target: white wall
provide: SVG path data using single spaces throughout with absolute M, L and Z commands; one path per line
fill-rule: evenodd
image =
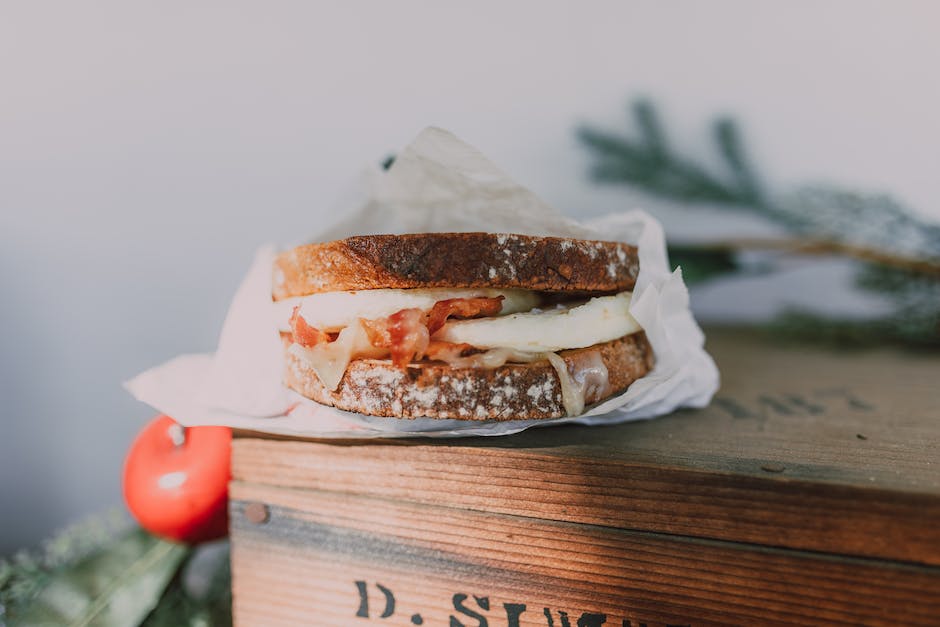
M 650 93 L 662 104 L 679 142 L 705 159 L 709 154 L 705 123 L 717 112 L 737 113 L 764 176 L 782 185 L 817 178 L 892 192 L 924 214 L 940 219 L 940 83 L 937 79 L 939 4 L 925 2 L 479 2 L 467 3 L 415 2 L 8 2 L 0 6 L 0 489 L 0 553 L 40 537 L 67 520 L 118 501 L 121 457 L 132 435 L 151 413 L 121 390 L 120 380 L 180 352 L 211 350 L 231 293 L 260 241 L 295 242 L 333 218 L 326 210 L 360 167 L 402 146 L 428 123 L 452 129 L 557 206 L 573 214 L 593 214 L 630 205 L 621 189 L 597 189 L 586 181 L 587 158 L 571 132 L 582 121 L 623 128 L 627 99 Z

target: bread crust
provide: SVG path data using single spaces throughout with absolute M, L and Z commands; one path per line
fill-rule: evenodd
M 273 297 L 277 300 L 323 292 L 389 288 L 404 289 L 446 287 L 453 288 L 518 288 L 549 292 L 614 293 L 633 289 L 638 271 L 637 249 L 624 243 L 552 237 L 480 233 L 429 233 L 425 234 L 357 236 L 331 242 L 304 245 L 279 255 L 274 264 Z
M 351 362 L 336 391 L 326 390 L 310 367 L 293 354 L 287 353 L 285 381 L 289 387 L 306 397 L 323 404 L 364 414 L 390 417 L 483 420 L 551 419 L 566 416 L 559 377 L 547 360 L 524 364 L 508 364 L 494 369 L 472 368 L 453 368 L 441 362 L 422 362 L 411 364 L 404 370 L 394 367 L 389 360 L 362 359 Z M 644 333 L 639 333 L 585 348 L 559 352 L 571 373 L 602 360 L 608 372 L 609 387 L 603 390 L 589 389 L 584 404 L 591 405 L 621 392 L 653 368 L 653 353 Z

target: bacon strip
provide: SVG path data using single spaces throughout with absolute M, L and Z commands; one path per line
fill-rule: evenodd
M 292 337 L 294 342 L 308 348 L 312 347 L 320 343 L 326 343 L 332 341 L 333 338 L 327 333 L 309 325 L 300 314 L 300 305 L 294 307 L 290 320 L 290 327 L 292 331 Z
M 493 297 L 456 298 L 436 302 L 429 313 L 417 308 L 403 309 L 385 318 L 360 320 L 372 346 L 389 350 L 394 365 L 405 369 L 409 363 L 424 356 L 445 361 L 460 358 L 475 350 L 471 345 L 429 340 L 431 335 L 442 327 L 450 317 L 465 318 L 496 315 L 502 308 L 503 296 Z M 294 308 L 290 322 L 294 342 L 308 348 L 335 340 L 335 334 L 330 334 L 310 326 L 299 313 L 299 306 Z
M 405 368 L 410 362 L 423 356 L 429 342 L 430 336 L 426 323 L 426 314 L 420 309 L 412 308 L 399 311 L 383 319 L 369 320 L 360 320 L 373 346 L 381 348 L 388 348 L 394 365 L 400 368 Z
M 444 325 L 449 317 L 453 316 L 459 318 L 471 318 L 481 316 L 493 316 L 501 311 L 503 296 L 491 297 L 455 298 L 436 302 L 428 315 L 427 327 L 431 336 Z

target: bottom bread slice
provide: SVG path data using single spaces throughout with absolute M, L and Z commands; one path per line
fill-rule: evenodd
M 389 360 L 363 359 L 351 361 L 336 391 L 326 390 L 314 372 L 303 360 L 286 352 L 285 384 L 302 395 L 323 404 L 364 414 L 391 417 L 484 420 L 548 419 L 566 416 L 559 376 L 547 360 L 524 364 L 506 364 L 495 369 L 472 368 L 453 368 L 442 362 L 421 362 L 410 364 L 405 370 L 395 367 Z M 608 386 L 587 386 L 584 405 L 591 405 L 624 391 L 629 385 L 652 369 L 653 353 L 643 332 L 588 347 L 559 352 L 575 379 L 579 371 L 602 362 L 608 373 Z

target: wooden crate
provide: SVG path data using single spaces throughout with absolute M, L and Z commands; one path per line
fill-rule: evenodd
M 839 624 L 940 626 L 940 357 L 883 350 L 839 353 L 775 344 L 748 333 L 713 329 L 708 343 L 723 373 L 723 388 L 709 409 L 612 427 L 565 427 L 530 430 L 517 436 L 439 441 L 330 442 L 243 435 L 234 442 L 231 519 L 234 613 L 237 625 L 596 626 Z

